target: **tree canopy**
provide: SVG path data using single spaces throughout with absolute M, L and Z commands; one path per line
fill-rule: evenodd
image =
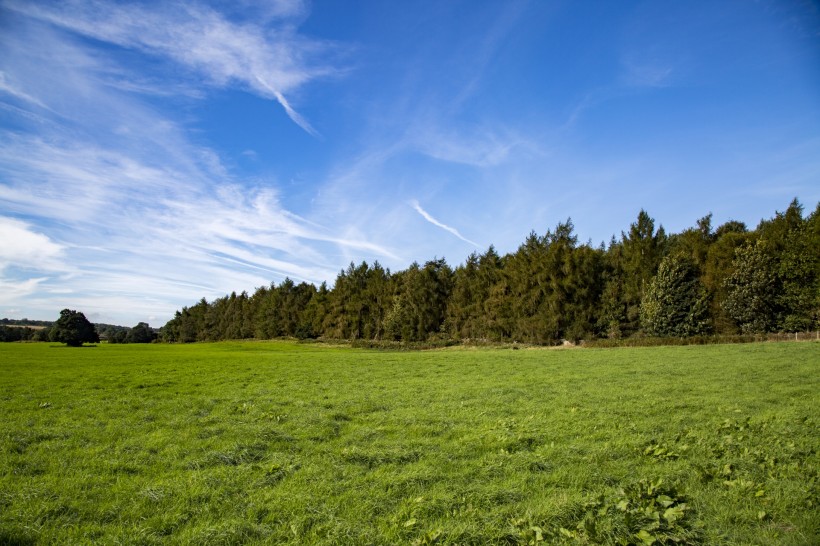
M 696 266 L 689 257 L 666 256 L 661 262 L 657 274 L 651 281 L 641 304 L 640 312 L 642 325 L 647 335 L 683 337 L 704 334 L 709 329 L 708 320 L 708 298 L 703 285 L 698 276 Z
M 100 340 L 94 325 L 87 320 L 83 313 L 74 310 L 62 309 L 59 319 L 55 322 L 50 331 L 50 340 L 63 343 L 69 346 L 78 347 L 85 343 L 98 343 Z
M 668 233 L 643 209 L 629 228 L 607 245 L 580 244 L 570 218 L 541 235 L 533 231 L 515 251 L 501 256 L 492 245 L 484 253 L 474 253 L 455 268 L 439 257 L 394 273 L 377 263 L 353 263 L 339 273 L 332 288 L 289 280 L 256 289 L 252 295 L 234 293 L 210 302 L 204 299 L 181 310 L 161 329 L 162 340 L 180 342 L 229 339 L 282 337 L 412 341 L 475 339 L 550 344 L 562 341 L 642 335 L 682 337 L 709 333 L 728 334 L 807 330 L 820 327 L 820 203 L 808 217 L 796 199 L 786 209 L 763 221 L 753 231 L 734 219 L 714 227 L 711 213 L 695 221 L 693 226 L 678 233 Z

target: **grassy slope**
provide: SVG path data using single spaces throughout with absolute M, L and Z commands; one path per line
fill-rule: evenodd
M 810 544 L 819 542 L 817 413 L 820 406 L 820 344 L 806 343 L 598 350 L 447 350 L 411 353 L 376 352 L 283 343 L 247 342 L 194 345 L 117 345 L 72 349 L 43 344 L 0 344 L 0 543 L 296 543 L 339 544 L 447 543 L 608 542 L 621 538 L 638 542 L 635 510 L 666 515 L 649 534 L 673 536 L 692 543 L 763 544 Z M 669 497 L 681 511 L 668 515 Z

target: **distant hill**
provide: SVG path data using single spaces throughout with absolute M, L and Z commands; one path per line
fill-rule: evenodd
M 2 318 L 0 321 L 0 325 L 16 327 L 29 327 L 33 329 L 40 329 L 44 328 L 49 327 L 53 324 L 53 321 L 45 321 L 31 320 L 26 318 L 22 319 L 14 319 Z
M 54 324 L 54 321 L 49 321 L 33 320 L 25 318 L 23 319 L 16 319 L 2 318 L 0 321 L 0 325 L 9 326 L 28 327 L 35 329 L 50 327 Z M 98 330 L 130 330 L 130 327 L 103 323 L 93 323 Z
M 42 332 L 54 325 L 54 321 L 42 321 L 26 319 L 15 319 L 1 318 L 0 323 L 0 342 L 33 340 L 48 341 L 48 332 Z M 142 323 L 134 327 L 130 327 L 100 323 L 93 323 L 101 341 L 107 341 L 113 343 L 144 343 L 154 341 L 158 336 L 159 330 Z
M 53 321 L 32 320 L 27 318 L 21 319 L 16 319 L 2 318 L 0 321 L 0 326 L 4 326 L 14 328 L 29 328 L 33 330 L 40 330 L 51 327 L 54 323 Z M 131 330 L 131 327 L 101 323 L 93 323 L 99 335 L 104 339 L 109 337 L 117 332 L 127 332 Z

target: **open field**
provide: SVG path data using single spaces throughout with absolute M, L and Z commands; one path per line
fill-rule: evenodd
M 0 544 L 489 544 L 576 543 L 813 544 L 820 542 L 819 455 L 820 345 L 814 342 L 629 349 L 530 350 L 456 349 L 419 352 L 382 352 L 280 342 L 247 342 L 187 345 L 104 345 L 75 349 L 48 344 L 0 344 Z

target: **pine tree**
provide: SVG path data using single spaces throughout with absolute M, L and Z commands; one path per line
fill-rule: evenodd
M 655 275 L 661 260 L 664 254 L 667 240 L 663 227 L 658 228 L 657 233 L 654 228 L 654 221 L 645 210 L 641 210 L 635 223 L 631 224 L 629 233 L 622 233 L 622 263 L 621 261 L 623 287 L 622 296 L 625 309 L 625 320 L 620 329 L 628 335 L 636 331 L 640 324 L 640 307 L 644 294 L 651 280 Z

